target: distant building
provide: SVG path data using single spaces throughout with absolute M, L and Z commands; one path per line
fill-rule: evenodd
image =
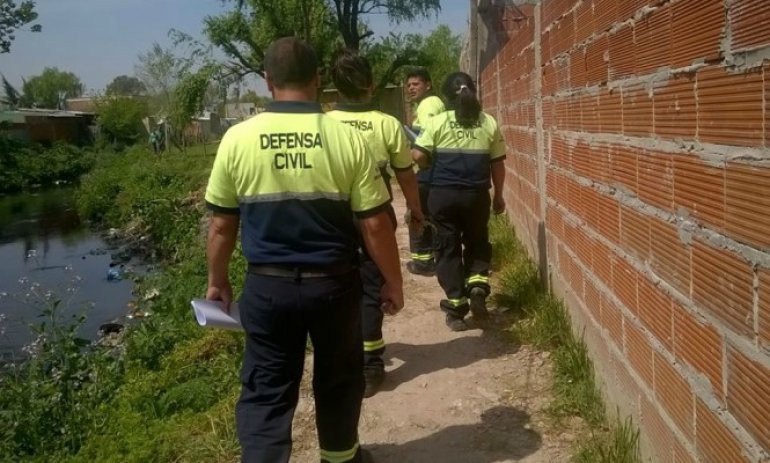
M 18 140 L 49 145 L 55 142 L 64 142 L 76 145 L 84 145 L 90 143 L 93 138 L 90 128 L 94 121 L 95 114 L 88 112 L 66 111 L 34 109 L 21 109 L 13 111 L 0 111 L 0 133 Z
M 234 103 L 227 103 L 225 106 L 225 111 L 224 118 L 229 119 L 244 120 L 249 118 L 264 111 L 264 107 L 259 106 L 254 103 L 248 102 L 236 102 Z

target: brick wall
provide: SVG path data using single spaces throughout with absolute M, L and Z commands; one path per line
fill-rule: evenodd
M 498 118 L 508 145 L 506 196 L 511 217 L 524 244 L 543 265 L 554 290 L 562 295 L 592 352 L 610 398 L 636 416 L 642 428 L 645 453 L 657 461 L 749 462 L 770 461 L 770 114 L 770 2 L 766 0 L 542 0 L 515 8 L 493 6 L 502 2 L 480 2 L 479 15 L 488 33 L 479 43 L 479 79 L 484 109 Z

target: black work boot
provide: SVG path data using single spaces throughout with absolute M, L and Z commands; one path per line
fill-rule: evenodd
M 446 316 L 446 324 L 450 329 L 452 331 L 456 332 L 467 331 L 468 327 L 464 319 L 453 314 L 447 313 Z
M 407 269 L 410 273 L 418 275 L 431 277 L 435 275 L 435 264 L 433 260 L 429 261 L 418 261 L 412 260 L 407 263 L 406 266 Z
M 372 367 L 368 366 L 364 368 L 365 387 L 364 394 L 364 398 L 368 398 L 373 396 L 380 390 L 385 378 L 385 371 L 384 366 L 380 366 Z
M 485 320 L 489 318 L 489 313 L 486 306 L 486 301 L 487 293 L 483 288 L 475 287 L 470 290 L 470 310 L 475 320 Z

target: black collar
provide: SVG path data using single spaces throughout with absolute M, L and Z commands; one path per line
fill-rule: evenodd
M 321 113 L 323 112 L 320 104 L 312 101 L 271 101 L 266 107 L 266 112 L 287 113 Z
M 335 107 L 336 110 L 344 111 L 349 112 L 364 112 L 375 111 L 379 109 L 371 102 L 368 103 L 337 103 Z

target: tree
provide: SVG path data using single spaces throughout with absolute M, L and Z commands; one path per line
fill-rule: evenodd
M 333 26 L 333 16 L 326 0 L 285 0 L 278 2 L 270 0 L 222 0 L 237 3 L 235 9 L 220 15 L 207 17 L 204 21 L 204 32 L 213 45 L 220 48 L 229 58 L 228 69 L 232 73 L 242 77 L 253 73 L 264 77 L 263 65 L 264 53 L 271 42 L 278 38 L 286 36 L 297 36 L 311 44 L 321 57 L 328 56 L 338 34 Z
M 114 78 L 112 82 L 106 87 L 106 94 L 109 95 L 136 96 L 145 94 L 146 88 L 144 84 L 136 77 L 124 75 L 121 75 Z
M 404 72 L 399 72 L 410 66 L 422 66 L 428 69 L 435 87 L 440 87 L 448 74 L 457 71 L 462 44 L 460 35 L 452 33 L 451 29 L 445 25 L 441 25 L 436 29 L 426 36 L 415 34 L 392 34 L 376 43 L 365 47 L 362 51 L 371 61 L 374 74 L 381 77 L 377 88 L 381 88 L 390 83 L 396 84 L 402 81 Z
M 0 53 L 6 53 L 10 52 L 11 43 L 15 38 L 16 31 L 22 27 L 36 20 L 39 14 L 34 10 L 36 2 L 29 0 L 23 1 L 18 5 L 12 0 L 0 0 Z M 30 27 L 31 32 L 41 32 L 41 27 L 38 23 Z
M 346 46 L 354 50 L 360 50 L 361 41 L 373 35 L 373 33 L 361 19 L 365 16 L 371 14 L 385 14 L 392 22 L 397 23 L 413 21 L 420 18 L 426 18 L 441 11 L 440 0 L 331 0 L 332 5 L 335 12 L 338 29 Z
M 176 134 L 176 138 L 175 142 L 181 142 L 183 151 L 185 147 L 184 133 L 190 122 L 195 115 L 202 111 L 207 92 L 211 86 L 212 77 L 217 71 L 217 67 L 205 66 L 195 73 L 187 73 L 180 81 L 174 91 L 174 97 L 172 109 L 170 115 L 171 122 Z
M 12 108 L 18 106 L 21 100 L 21 96 L 17 90 L 10 83 L 4 76 L 0 74 L 4 91 L 6 103 L 12 107 Z
M 365 24 L 365 16 L 373 14 L 384 14 L 394 23 L 415 20 L 440 11 L 440 0 L 286 0 L 279 2 L 268 0 L 222 0 L 236 3 L 235 9 L 222 15 L 206 17 L 204 31 L 211 42 L 222 50 L 231 60 L 229 68 L 243 76 L 254 73 L 264 77 L 263 67 L 264 53 L 268 45 L 277 38 L 288 36 L 296 36 L 311 44 L 316 50 L 322 62 L 328 62 L 335 47 L 342 45 L 358 51 L 366 39 L 374 34 Z
M 73 98 L 81 96 L 83 92 L 83 85 L 78 77 L 74 74 L 70 72 L 62 71 L 55 67 L 50 68 L 46 67 L 40 75 L 32 77 L 24 82 L 23 87 L 23 97 L 20 99 L 22 104 L 28 106 L 32 105 L 43 108 L 62 109 L 61 104 L 65 98 Z
M 148 113 L 148 108 L 145 100 L 123 96 L 107 95 L 97 100 L 98 118 L 97 123 L 102 136 L 112 144 L 129 145 L 136 143 L 141 139 L 145 132 L 142 120 Z
M 181 77 L 189 67 L 189 63 L 175 56 L 171 50 L 163 48 L 160 44 L 154 43 L 151 49 L 144 54 L 139 55 L 139 62 L 135 67 L 135 73 L 153 99 L 151 109 L 155 111 L 170 109 L 174 89 Z

